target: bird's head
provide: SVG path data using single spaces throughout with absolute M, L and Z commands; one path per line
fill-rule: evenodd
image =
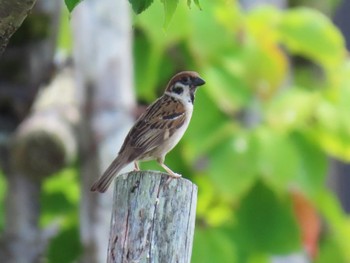
M 197 72 L 191 71 L 184 71 L 179 73 L 178 73 L 174 76 L 172 78 L 169 82 L 165 91 L 165 93 L 174 97 L 193 103 L 194 99 L 194 95 L 197 88 L 197 87 L 201 86 L 205 84 L 205 81 L 201 78 Z

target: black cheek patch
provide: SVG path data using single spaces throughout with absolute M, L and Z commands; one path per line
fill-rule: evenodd
M 183 92 L 183 88 L 181 87 L 175 87 L 173 88 L 173 92 L 175 92 L 177 94 L 181 94 Z

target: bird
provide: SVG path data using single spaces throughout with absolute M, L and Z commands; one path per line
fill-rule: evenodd
M 164 164 L 166 154 L 174 148 L 183 136 L 187 129 L 192 116 L 195 94 L 198 87 L 204 85 L 205 82 L 196 71 L 183 71 L 176 74 L 170 79 L 162 96 L 152 103 L 136 121 L 128 133 L 121 147 L 117 156 L 97 181 L 91 186 L 91 191 L 96 191 L 101 193 L 105 192 L 123 167 L 134 162 L 135 171 L 140 171 L 138 161 L 145 161 L 156 160 L 171 177 L 178 178 L 182 176 L 174 172 Z

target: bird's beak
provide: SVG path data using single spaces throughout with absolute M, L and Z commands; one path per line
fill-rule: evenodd
M 205 82 L 202 78 L 198 77 L 194 79 L 192 83 L 194 87 L 195 86 L 196 87 L 201 86 L 205 84 Z

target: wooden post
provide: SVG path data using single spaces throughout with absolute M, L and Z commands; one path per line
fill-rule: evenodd
M 151 171 L 141 171 L 120 175 L 115 181 L 115 185 L 108 253 L 108 263 L 161 263 L 165 262 L 170 263 L 189 263 L 191 258 L 192 246 L 194 232 L 197 194 L 197 186 L 184 178 L 176 179 L 170 178 L 167 174 Z

